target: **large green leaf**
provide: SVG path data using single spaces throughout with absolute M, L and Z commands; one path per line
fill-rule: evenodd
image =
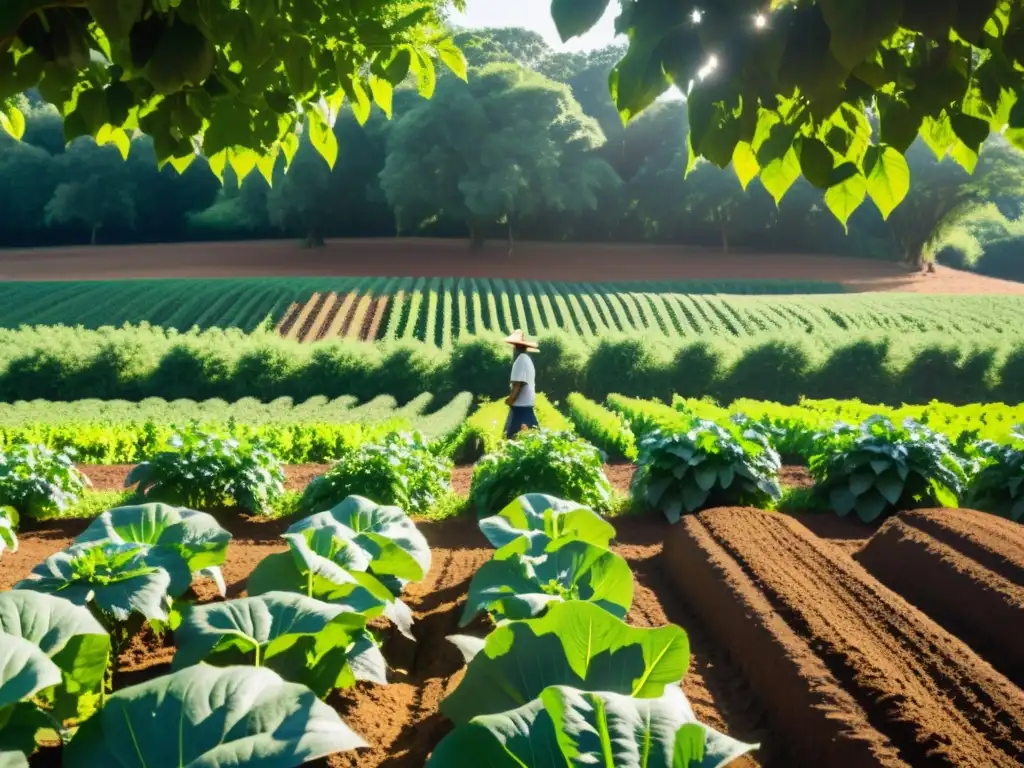
M 538 615 L 551 601 L 578 600 L 592 602 L 620 618 L 626 615 L 633 600 L 633 579 L 628 565 L 622 557 L 606 549 L 576 539 L 562 539 L 552 542 L 538 558 L 524 553 L 529 542 L 524 538 L 499 551 L 502 557 L 493 559 L 480 568 L 472 579 L 460 626 L 466 626 L 482 611 L 489 611 L 497 619 L 523 619 Z M 520 552 L 511 551 L 518 545 Z
M 58 597 L 25 589 L 0 593 L 0 633 L 24 639 L 38 646 L 40 650 L 58 666 L 62 675 L 62 683 L 46 699 L 59 720 L 83 716 L 91 712 L 93 698 L 101 692 L 111 652 L 111 641 L 107 632 L 89 610 Z
M 684 631 L 676 626 L 647 629 L 630 627 L 603 609 L 589 603 L 574 601 L 553 604 L 542 618 L 504 623 L 489 634 L 483 647 L 469 663 L 465 676 L 459 685 L 441 704 L 441 712 L 458 725 L 480 715 L 495 714 L 520 707 L 538 697 L 542 690 L 552 685 L 566 685 L 584 690 L 620 693 L 641 698 L 656 698 L 663 695 L 666 686 L 680 683 L 688 668 L 690 659 L 688 639 Z
M 607 692 L 587 692 L 564 686 L 553 686 L 544 690 L 539 698 L 508 712 L 477 717 L 454 730 L 436 749 L 427 764 L 428 768 L 468 768 L 483 764 L 500 768 L 563 768 L 570 765 L 599 765 L 620 768 L 719 768 L 757 747 L 734 740 L 698 723 L 686 698 L 679 687 L 668 687 L 661 698 L 643 699 Z
M 525 536 L 531 543 L 530 554 L 540 554 L 549 542 L 561 538 L 572 538 L 581 540 L 599 547 L 608 547 L 615 535 L 615 528 L 599 515 L 586 507 L 545 494 L 527 494 L 517 498 L 497 514 L 480 520 L 479 526 L 491 545 L 500 549 L 520 537 Z
M 46 719 L 29 699 L 60 684 L 62 680 L 62 673 L 59 667 L 32 641 L 19 636 L 0 632 L 0 766 L 28 766 L 28 757 L 35 749 L 35 735 L 38 727 L 47 724 Z
M 905 198 L 910 189 L 910 171 L 905 157 L 895 149 L 885 145 L 869 147 L 864 160 L 864 172 L 867 192 L 882 214 L 883 219 L 887 219 L 890 214 Z
M 350 687 L 359 679 L 386 684 L 386 662 L 366 628 L 367 617 L 339 604 L 331 604 L 293 593 L 271 592 L 259 596 L 193 607 L 187 611 L 175 633 L 176 652 L 172 668 L 178 669 L 204 662 L 219 666 L 248 663 L 271 668 L 287 680 L 305 685 L 322 697 L 334 689 Z
M 600 21 L 608 7 L 610 0 L 552 0 L 551 7 L 551 12 L 559 34 L 563 42 L 586 33 Z
M 143 765 L 147 768 L 225 768 L 244 765 L 248 768 L 290 768 L 338 752 L 365 747 L 365 742 L 345 725 L 334 710 L 316 698 L 313 692 L 298 684 L 285 682 L 273 671 L 262 668 L 239 667 L 217 668 L 200 664 L 117 692 L 109 697 L 100 713 L 85 723 L 67 747 L 63 759 L 64 768 L 136 768 Z
M 301 533 L 307 530 L 330 529 L 334 536 L 354 542 L 367 552 L 370 558 L 370 570 L 377 575 L 391 576 L 404 581 L 417 581 L 422 579 L 430 569 L 431 555 L 427 541 L 406 513 L 398 507 L 378 505 L 368 499 L 353 495 L 328 511 L 312 515 L 290 526 L 287 533 Z
M 223 564 L 231 537 L 211 514 L 157 503 L 143 505 L 119 507 L 105 512 L 94 520 L 76 540 L 75 544 L 92 543 L 107 540 L 118 544 L 133 543 L 164 547 L 179 551 L 192 572 Z
M 395 596 L 384 584 L 368 573 L 347 570 L 325 559 L 314 556 L 307 552 L 299 553 L 294 549 L 289 552 L 272 554 L 263 559 L 251 573 L 247 585 L 247 592 L 251 597 L 278 591 L 295 593 L 333 604 L 339 604 L 370 617 L 383 616 L 391 620 L 402 634 L 411 638 L 412 614 L 407 605 Z
M 149 552 L 143 545 L 102 543 L 75 545 L 51 556 L 33 570 L 30 578 L 17 583 L 15 588 L 53 594 L 82 606 L 90 606 L 119 622 L 127 621 L 134 612 L 146 619 L 166 621 L 172 594 L 184 592 L 191 580 L 191 574 L 179 557 L 160 557 L 159 551 Z

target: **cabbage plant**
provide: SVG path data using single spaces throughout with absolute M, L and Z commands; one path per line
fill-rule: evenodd
M 358 680 L 386 684 L 386 661 L 366 626 L 367 617 L 350 609 L 292 593 L 270 592 L 259 596 L 192 607 L 185 612 L 180 625 L 175 631 L 176 654 L 172 663 L 175 670 L 204 662 L 218 666 L 249 664 L 271 668 L 287 681 L 304 684 L 323 699 L 331 690 L 352 687 Z
M 967 479 L 966 463 L 956 455 L 947 437 L 909 419 L 898 427 L 884 416 L 874 416 L 866 420 L 857 431 L 844 426 L 835 433 L 822 438 L 820 452 L 811 458 L 810 469 L 817 483 L 817 492 L 825 497 L 839 516 L 855 513 L 863 522 L 872 522 L 883 516 L 907 509 L 932 506 L 957 507 Z
M 384 583 L 366 571 L 369 562 L 360 548 L 341 544 L 325 528 L 322 534 L 312 529 L 299 533 L 283 535 L 290 551 L 269 555 L 260 562 L 250 575 L 247 585 L 248 595 L 256 596 L 278 591 L 296 593 L 328 603 L 343 605 L 370 618 L 383 616 L 392 621 L 400 632 L 411 639 L 412 611 Z
M 743 743 L 698 722 L 689 703 L 679 686 L 668 686 L 660 698 L 640 699 L 618 693 L 585 691 L 566 686 L 552 686 L 543 690 L 537 698 L 508 712 L 474 717 L 444 738 L 429 758 L 426 768 L 474 768 L 483 764 L 491 768 L 560 768 L 571 765 L 597 765 L 621 768 L 720 768 L 755 749 L 757 745 Z
M 965 502 L 968 507 L 1002 516 L 1017 522 L 1024 522 L 1024 446 L 1024 425 L 1017 425 L 1011 432 L 1012 437 L 1018 441 L 1018 445 L 1000 445 L 990 441 L 974 444 L 972 452 L 980 457 L 981 469 L 971 480 Z
M 615 530 L 613 526 L 592 510 L 577 503 L 563 500 L 546 494 L 525 494 L 515 499 L 495 515 L 481 519 L 478 526 L 493 547 L 500 549 L 525 536 L 529 543 L 527 554 L 539 556 L 552 541 L 566 538 L 572 538 L 606 549 L 615 536 Z
M 58 517 L 77 502 L 91 483 L 74 465 L 74 451 L 68 449 L 57 451 L 42 445 L 22 444 L 0 448 L 0 504 L 13 507 L 30 518 L 43 519 Z
M 188 429 L 176 431 L 169 441 L 169 449 L 134 467 L 125 480 L 125 488 L 136 486 L 137 494 L 144 499 L 196 507 L 215 508 L 232 503 L 258 514 L 268 514 L 284 494 L 285 475 L 282 463 L 270 450 L 257 441 L 246 443 L 205 431 L 194 425 Z
M 383 504 L 397 505 L 415 513 L 425 513 L 445 494 L 450 491 L 451 463 L 445 458 L 436 454 L 420 433 L 390 433 L 380 442 L 365 443 L 345 454 L 323 475 L 312 480 L 304 491 L 300 503 L 300 511 L 305 514 L 319 512 L 334 506 L 352 494 L 372 498 Z
M 368 745 L 343 722 L 336 711 L 318 699 L 309 688 L 282 680 L 274 671 L 265 668 L 243 667 L 218 668 L 200 664 L 115 692 L 106 699 L 103 709 L 80 728 L 63 752 L 63 768 L 128 768 L 135 765 L 156 768 L 259 766 L 263 768 L 291 768 L 339 752 L 362 748 Z
M 530 618 L 539 615 L 552 603 L 566 601 L 587 601 L 620 618 L 626 615 L 632 602 L 634 588 L 631 570 L 625 560 L 618 554 L 580 540 L 563 538 L 552 541 L 538 557 L 527 554 L 530 543 L 529 538 L 521 537 L 496 552 L 494 558 L 482 566 L 472 578 L 460 626 L 466 626 L 482 611 L 488 611 L 495 621 Z
M 678 522 L 684 513 L 692 513 L 711 506 L 764 505 L 781 497 L 777 476 L 781 466 L 779 457 L 762 433 L 754 430 L 743 431 L 734 424 L 721 425 L 703 419 L 694 419 L 686 432 L 671 433 L 653 432 L 641 439 L 638 466 L 631 485 L 635 505 L 659 511 L 672 523 Z
M 74 545 L 49 557 L 33 569 L 30 577 L 17 583 L 14 588 L 56 595 L 75 604 L 90 608 L 105 626 L 124 624 L 134 617 L 152 621 L 168 621 L 172 599 L 184 593 L 191 585 L 192 575 L 182 558 L 175 553 L 131 543 L 120 544 L 109 541 Z
M 18 541 L 16 533 L 18 518 L 17 511 L 12 507 L 4 507 L 0 506 L 0 556 L 6 549 L 16 553 L 18 546 Z
M 26 757 L 35 750 L 35 733 L 41 726 L 61 732 L 63 721 L 74 721 L 90 716 L 99 704 L 111 652 L 110 636 L 88 610 L 56 597 L 28 591 L 0 592 L 0 710 L 4 715 L 0 731 L 0 765 L 27 765 Z
M 109 542 L 116 544 L 135 544 L 167 557 L 179 556 L 191 574 L 205 576 L 215 580 L 221 594 L 225 594 L 225 584 L 219 567 L 225 560 L 231 534 L 223 528 L 211 514 L 154 503 L 145 505 L 119 507 L 105 512 L 91 522 L 84 532 L 75 539 L 75 544 L 82 545 Z
M 423 580 L 430 568 L 432 555 L 426 539 L 403 510 L 394 506 L 383 506 L 360 496 L 350 496 L 328 511 L 318 513 L 297 522 L 288 528 L 287 534 L 305 534 L 310 531 L 314 537 L 328 537 L 335 540 L 335 546 L 352 548 L 360 550 L 360 562 L 365 561 L 365 565 L 356 570 L 367 570 L 399 594 L 407 582 Z
M 555 604 L 540 618 L 502 623 L 482 639 L 456 635 L 449 638 L 462 652 L 468 663 L 465 676 L 455 689 L 441 702 L 441 712 L 456 725 L 462 725 L 479 716 L 507 712 L 536 699 L 551 685 L 565 685 L 581 690 L 617 693 L 643 699 L 661 697 L 668 687 L 679 685 L 690 664 L 689 644 L 685 631 L 674 625 L 651 629 L 631 627 L 605 610 L 589 603 L 575 601 Z
M 503 442 L 497 451 L 483 457 L 474 468 L 469 498 L 480 516 L 495 514 L 525 493 L 540 492 L 571 500 L 595 510 L 602 511 L 609 509 L 613 497 L 611 485 L 603 471 L 604 457 L 596 447 L 568 432 L 556 432 L 543 429 L 526 431 L 514 440 Z

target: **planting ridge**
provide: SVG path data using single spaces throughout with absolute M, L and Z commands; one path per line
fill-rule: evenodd
M 968 645 L 1019 686 L 1024 686 L 1024 645 L 1019 637 L 1024 625 L 1024 528 L 1016 523 L 973 511 L 947 509 L 908 512 L 886 522 L 856 558 L 875 577 L 919 608 Z
M 1024 693 L 961 642 L 879 582 L 854 561 L 817 538 L 796 521 L 776 514 L 744 509 L 720 509 L 686 519 L 666 536 L 664 559 L 677 588 L 740 667 L 762 703 L 775 735 L 787 742 L 797 763 L 810 766 L 960 766 L 1018 766 L 1024 756 Z

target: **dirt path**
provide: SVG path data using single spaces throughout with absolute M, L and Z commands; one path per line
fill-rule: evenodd
M 727 645 L 764 706 L 776 738 L 788 741 L 802 765 L 876 766 L 1018 766 L 1024 752 L 1024 694 L 966 646 L 896 594 L 883 587 L 850 558 L 819 541 L 803 525 L 782 516 L 753 510 L 713 510 L 686 520 L 666 538 L 665 556 L 677 587 L 720 643 Z
M 967 510 L 933 510 L 907 513 L 886 523 L 855 558 L 873 575 L 963 640 L 1017 685 L 1024 687 L 1024 645 L 1019 634 L 1024 628 L 1024 525 Z
M 683 247 L 621 244 L 518 243 L 515 259 L 508 258 L 502 245 L 493 244 L 482 253 L 470 252 L 465 241 L 419 239 L 335 240 L 320 249 L 303 248 L 290 240 L 14 250 L 0 252 L 0 280 L 83 280 L 170 277 L 324 276 L 464 277 L 602 282 L 628 280 L 679 280 L 696 279 L 791 280 L 842 282 L 854 291 L 900 291 L 930 293 L 1024 294 L 1024 284 L 998 280 L 939 267 L 936 274 L 911 273 L 898 264 L 874 260 L 795 254 L 737 253 L 725 255 L 716 250 Z

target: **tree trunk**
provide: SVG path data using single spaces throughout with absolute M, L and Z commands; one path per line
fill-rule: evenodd
M 91 232 L 90 245 L 94 247 L 97 243 L 97 239 L 98 231 L 101 225 L 97 224 L 92 226 Z
M 723 253 L 727 255 L 730 251 L 729 228 L 727 224 L 724 223 L 720 225 L 720 229 Z
M 510 216 L 507 220 L 508 253 L 508 256 L 511 257 L 514 251 L 514 242 L 513 227 L 512 222 Z
M 478 251 L 483 250 L 485 243 L 485 239 L 476 220 L 469 222 L 470 236 L 470 249 L 473 251 Z

